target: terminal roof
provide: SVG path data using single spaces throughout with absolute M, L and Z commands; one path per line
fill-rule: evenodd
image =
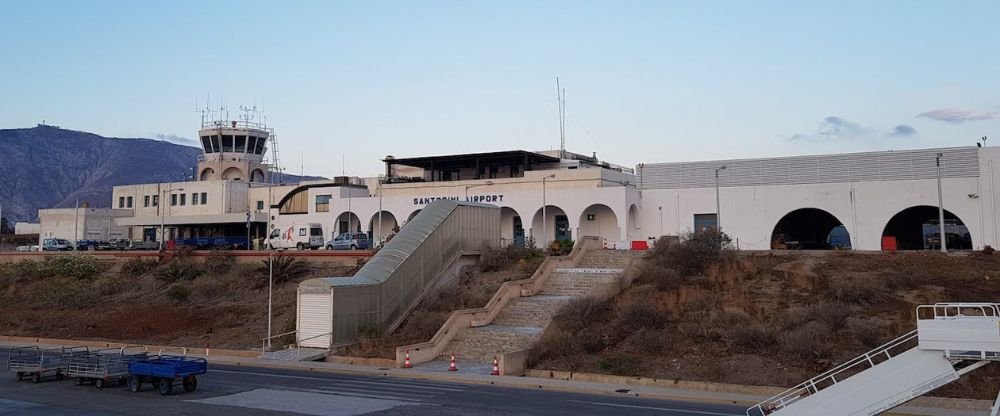
M 522 150 L 505 151 L 436 156 L 405 158 L 387 158 L 382 161 L 389 165 L 401 165 L 427 169 L 446 169 L 450 167 L 464 167 L 475 166 L 477 161 L 483 164 L 496 164 L 500 165 L 550 163 L 559 163 L 559 158 Z

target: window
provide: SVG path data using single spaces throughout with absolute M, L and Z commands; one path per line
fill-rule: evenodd
M 152 206 L 158 206 L 159 199 L 159 195 L 153 195 L 152 200 Z
M 247 136 L 241 135 L 239 136 L 235 136 L 235 153 L 244 153 L 246 150 Z
M 329 212 L 329 202 L 331 198 L 331 195 L 316 195 L 315 210 L 317 212 Z
M 144 198 L 143 206 L 145 207 L 149 207 L 150 205 L 150 196 L 148 195 L 147 194 Z
M 172 206 L 176 206 L 177 204 L 177 194 L 171 194 L 171 198 L 170 205 Z
M 711 228 L 713 229 L 717 227 L 717 215 L 713 213 L 711 214 L 694 214 L 694 231 L 696 233 L 705 231 Z
M 198 205 L 199 203 L 199 194 L 197 193 L 192 193 L 192 199 L 191 197 L 192 203 L 192 205 Z
M 310 235 L 313 236 L 321 236 L 323 235 L 322 228 L 311 228 L 310 231 Z
M 211 146 L 210 136 L 201 136 L 201 139 L 203 147 L 206 153 L 213 153 L 212 144 Z
M 201 205 L 206 205 L 207 203 L 207 192 L 202 192 L 201 195 Z
M 222 138 L 222 151 L 225 152 L 233 152 L 233 136 L 231 135 L 223 135 Z
M 306 236 L 306 228 L 300 228 L 299 231 L 299 236 Z
M 280 214 L 306 214 L 308 211 L 308 194 L 306 189 L 302 189 L 285 197 L 280 206 L 279 211 Z
M 213 150 L 213 152 L 220 152 L 221 150 L 220 140 L 220 136 L 216 135 L 211 135 L 210 138 Z
M 132 208 L 133 206 L 133 198 L 132 196 L 128 196 L 126 199 L 126 208 Z
M 278 238 L 280 235 L 280 230 L 278 229 L 276 229 L 271 232 L 270 237 L 272 239 Z
M 123 197 L 119 197 L 119 208 L 124 208 L 125 204 L 125 198 Z
M 261 211 L 264 210 L 264 201 L 257 201 L 257 211 Z
M 182 194 L 184 193 L 180 194 L 180 205 L 182 206 L 186 205 L 186 194 Z

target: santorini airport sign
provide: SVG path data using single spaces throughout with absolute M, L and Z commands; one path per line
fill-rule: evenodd
M 466 202 L 489 203 L 498 203 L 503 202 L 504 196 L 503 194 L 494 194 L 490 195 L 474 195 L 466 198 L 460 197 L 437 197 L 413 198 L 413 205 L 425 205 L 437 200 L 443 200 L 460 201 L 464 199 Z

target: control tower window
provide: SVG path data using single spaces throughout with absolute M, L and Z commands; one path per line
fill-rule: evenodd
M 207 153 L 213 153 L 213 150 L 211 144 L 210 137 L 208 136 L 201 136 L 201 139 L 204 151 Z
M 247 153 L 254 153 L 255 148 L 257 139 L 257 137 L 253 136 L 248 136 L 247 147 Z
M 246 149 L 247 136 L 239 135 L 241 136 L 235 136 L 235 153 L 245 153 Z
M 266 137 L 259 137 L 256 144 L 255 154 L 263 154 L 264 150 L 264 146 L 266 142 Z
M 233 136 L 231 135 L 223 135 L 222 138 L 222 151 L 225 152 L 233 152 Z
M 220 143 L 220 136 L 216 135 L 212 135 L 210 138 L 212 145 L 213 152 L 219 152 L 221 148 Z

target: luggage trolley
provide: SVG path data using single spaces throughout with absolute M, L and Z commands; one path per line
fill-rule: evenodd
M 142 384 L 147 382 L 153 385 L 161 395 L 170 395 L 176 382 L 180 382 L 185 392 L 193 392 L 197 387 L 197 375 L 207 374 L 207 361 L 203 358 L 168 355 L 162 355 L 162 351 L 157 355 L 135 361 L 128 364 L 128 387 L 133 392 L 140 392 Z
M 18 347 L 9 351 L 7 366 L 8 371 L 15 372 L 18 382 L 28 376 L 35 383 L 41 382 L 42 377 L 53 376 L 59 381 L 63 378 L 68 368 L 68 362 L 76 357 L 89 354 L 89 349 L 85 347 L 66 347 L 42 348 L 37 346 Z
M 74 384 L 79 386 L 85 383 L 91 383 L 100 390 L 108 383 L 126 384 L 128 377 L 128 363 L 147 358 L 145 350 L 135 352 L 135 347 L 125 347 L 100 350 L 89 354 L 75 356 L 69 361 L 66 375 L 74 378 Z

